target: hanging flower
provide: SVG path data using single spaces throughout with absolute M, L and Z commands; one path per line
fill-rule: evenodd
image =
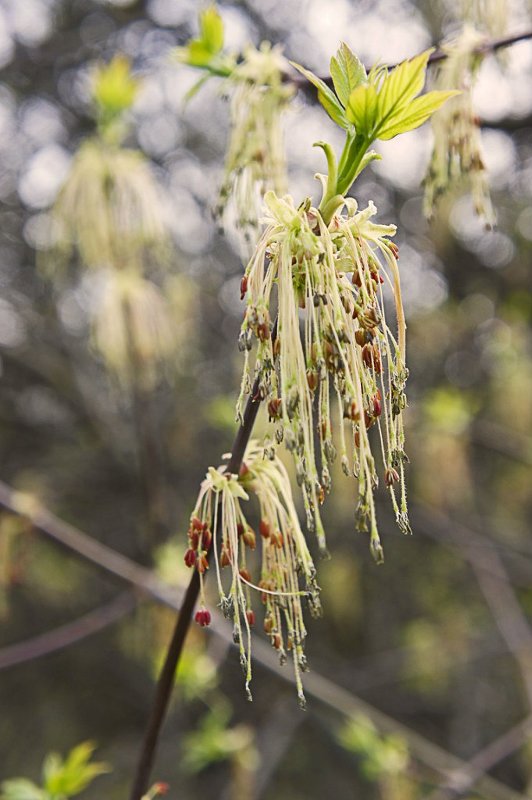
M 304 649 L 306 631 L 303 615 L 303 602 L 308 604 L 311 614 L 319 615 L 321 610 L 315 576 L 315 570 L 296 512 L 286 469 L 277 456 L 265 453 L 265 448 L 252 441 L 246 451 L 240 476 L 228 474 L 224 466 L 219 469 L 210 468 L 201 488 L 190 522 L 188 544 L 184 559 L 187 566 L 198 570 L 201 584 L 199 608 L 194 618 L 202 626 L 209 625 L 211 618 L 204 592 L 204 575 L 214 560 L 221 608 L 225 616 L 232 619 L 234 640 L 239 647 L 241 664 L 246 678 L 246 687 L 250 700 L 251 662 L 251 630 L 256 620 L 251 597 L 256 594 L 264 606 L 264 629 L 283 664 L 290 653 L 293 662 L 300 704 L 304 704 L 301 674 L 306 668 Z M 242 503 L 248 501 L 251 493 L 258 499 L 260 515 L 258 533 L 252 528 L 243 512 Z M 250 557 L 254 550 L 259 550 L 260 569 L 255 571 Z
M 390 491 L 399 526 L 405 532 L 409 532 L 404 477 L 405 452 L 402 412 L 406 404 L 404 388 L 408 373 L 405 364 L 405 321 L 402 307 L 396 246 L 388 239 L 395 234 L 395 226 L 378 225 L 371 220 L 377 211 L 373 203 L 360 212 L 354 199 L 344 200 L 344 212 L 335 212 L 328 226 L 308 199 L 297 208 L 290 197 L 279 198 L 271 191 L 265 198 L 268 210 L 267 227 L 245 272 L 242 289 L 248 295 L 247 308 L 239 339 L 246 358 L 238 415 L 253 378 L 258 376 L 260 397 L 265 399 L 278 443 L 283 440 L 295 459 L 297 481 L 302 488 L 309 529 L 316 531 L 321 551 L 326 553 L 325 538 L 318 508 L 331 485 L 330 466 L 339 450 L 344 473 L 358 478 L 357 529 L 370 532 L 371 551 L 378 562 L 382 560 L 382 549 L 378 533 L 373 492 L 379 481 L 369 430 L 375 427 L 382 458 L 382 476 Z M 384 300 L 384 288 L 394 297 L 397 332 L 395 336 L 388 324 Z M 277 288 L 277 335 L 273 341 L 270 312 L 274 284 Z M 249 354 L 254 338 L 258 342 L 252 376 Z M 338 409 L 335 423 L 333 405 Z
M 469 182 L 476 213 L 485 220 L 486 228 L 490 229 L 496 224 L 496 216 L 492 206 L 487 175 L 484 163 L 479 125 L 472 103 L 472 86 L 483 59 L 478 50 L 487 40 L 486 36 L 467 25 L 457 39 L 441 46 L 447 57 L 438 68 L 436 83 L 439 89 L 460 88 L 462 92 L 448 101 L 432 118 L 434 141 L 432 155 L 424 182 L 425 189 L 424 210 L 427 216 L 431 217 L 438 199 L 463 177 Z
M 242 61 L 233 71 L 227 81 L 227 88 L 231 94 L 230 135 L 225 166 L 225 177 L 220 192 L 219 214 L 235 212 L 237 226 L 242 231 L 248 258 L 250 246 L 256 242 L 263 195 L 268 189 L 282 195 L 286 190 L 286 169 L 281 120 L 282 112 L 294 93 L 294 87 L 283 79 L 289 67 L 279 48 L 263 43 L 259 49 L 248 47 L 244 52 Z

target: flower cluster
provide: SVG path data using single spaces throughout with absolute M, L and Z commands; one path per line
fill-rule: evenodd
M 230 134 L 225 166 L 225 176 L 220 192 L 218 213 L 221 217 L 226 210 L 235 214 L 237 227 L 241 230 L 247 250 L 256 242 L 263 194 L 270 189 L 280 194 L 286 192 L 286 170 L 281 121 L 282 112 L 294 93 L 294 87 L 282 79 L 288 69 L 288 63 L 284 58 L 279 47 L 273 47 L 264 42 L 259 49 L 248 47 L 243 54 L 243 59 L 227 79 L 226 84 L 231 91 Z
M 402 412 L 406 404 L 405 325 L 401 299 L 396 247 L 389 239 L 395 232 L 395 226 L 378 225 L 371 220 L 376 210 L 372 202 L 361 212 L 353 199 L 344 200 L 344 211 L 337 210 L 328 226 L 309 200 L 296 207 L 290 197 L 279 198 L 270 191 L 265 198 L 268 211 L 267 226 L 242 280 L 242 295 L 248 294 L 247 307 L 239 341 L 246 356 L 238 413 L 254 378 L 259 378 L 259 394 L 266 402 L 277 442 L 283 441 L 295 458 L 297 480 L 303 492 L 308 528 L 316 531 L 321 551 L 326 553 L 325 538 L 318 508 L 331 486 L 330 467 L 339 448 L 343 471 L 358 478 L 357 529 L 370 532 L 371 551 L 378 562 L 382 561 L 382 549 L 377 528 L 373 491 L 379 482 L 368 431 L 375 426 L 382 455 L 384 481 L 389 488 L 401 531 L 409 532 L 404 475 L 405 454 Z M 383 288 L 389 288 L 394 299 L 398 330 L 396 337 L 388 327 Z M 276 337 L 272 336 L 271 312 L 274 284 L 277 288 L 277 316 Z M 258 343 L 253 372 L 248 357 L 255 339 Z M 334 407 L 339 411 L 333 439 Z
M 202 485 L 190 522 L 185 563 L 199 572 L 201 584 L 201 601 L 195 619 L 202 626 L 208 625 L 211 619 L 204 592 L 203 579 L 209 566 L 212 549 L 222 612 L 233 621 L 235 642 L 239 645 L 241 662 L 246 678 L 246 689 L 250 698 L 249 686 L 251 679 L 251 628 L 255 623 L 255 613 L 252 607 L 251 597 L 253 590 L 259 595 L 264 607 L 264 628 L 283 664 L 290 652 L 293 661 L 300 703 L 304 703 L 301 674 L 306 668 L 304 649 L 306 631 L 303 616 L 303 603 L 307 603 L 312 614 L 317 616 L 321 611 L 314 567 L 295 509 L 287 472 L 279 458 L 255 442 L 248 444 L 239 476 L 229 474 L 224 467 L 217 469 L 211 467 Z M 247 501 L 251 493 L 256 496 L 259 507 L 258 535 L 247 520 L 242 508 L 242 501 Z M 253 552 L 260 549 L 260 568 L 256 579 L 252 578 L 254 559 Z
M 442 107 L 432 118 L 434 142 L 432 155 L 424 182 L 425 189 L 424 208 L 426 215 L 430 217 L 439 198 L 462 177 L 468 177 L 476 213 L 484 219 L 487 228 L 491 229 L 495 225 L 496 217 L 491 202 L 488 182 L 482 154 L 481 139 L 478 119 L 473 111 L 471 87 L 482 60 L 479 49 L 486 41 L 486 37 L 470 26 L 466 26 L 458 38 L 441 47 L 447 56 L 439 68 L 436 83 L 440 89 L 459 87 L 462 91 Z

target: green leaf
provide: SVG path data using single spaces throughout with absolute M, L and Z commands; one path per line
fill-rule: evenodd
M 57 796 L 73 797 L 85 789 L 96 777 L 109 771 L 108 765 L 101 763 L 89 763 L 95 748 L 93 742 L 84 742 L 72 749 L 63 763 L 57 755 L 51 754 L 45 759 L 43 771 L 45 782 L 45 788 L 50 795 Z
M 1 791 L 0 800 L 47 800 L 47 796 L 44 791 L 37 786 L 32 782 L 23 778 L 17 778 L 4 781 L 1 785 Z
M 204 11 L 200 13 L 199 17 L 201 40 L 207 51 L 212 55 L 216 55 L 222 50 L 224 41 L 224 28 L 222 19 L 214 5 L 212 5 Z
M 428 59 L 433 50 L 429 49 L 414 58 L 404 61 L 388 73 L 383 80 L 379 91 L 378 106 L 379 123 L 381 124 L 393 116 L 401 109 L 406 107 L 423 89 Z
M 291 65 L 307 78 L 307 80 L 315 86 L 318 91 L 318 100 L 333 120 L 337 124 L 345 130 L 349 130 L 349 124 L 346 118 L 343 107 L 334 93 L 325 82 L 311 72 L 295 62 L 290 62 Z
M 346 44 L 342 42 L 335 56 L 332 57 L 330 63 L 330 71 L 336 93 L 343 106 L 347 106 L 351 92 L 361 83 L 367 80 L 367 76 L 366 71 L 363 65 Z
M 135 99 L 139 86 L 139 81 L 132 77 L 130 60 L 123 55 L 118 54 L 107 64 L 98 66 L 94 73 L 93 96 L 95 102 L 102 112 L 109 115 L 117 115 L 131 107 Z
M 379 129 L 378 138 L 384 140 L 388 140 L 398 135 L 414 129 L 418 127 L 422 124 L 436 111 L 441 107 L 446 100 L 460 93 L 459 91 L 433 91 L 411 101 L 408 105 L 400 114 L 396 114 L 389 122 Z
M 368 139 L 372 139 L 374 130 L 377 124 L 377 109 L 378 97 L 376 87 L 371 84 L 360 84 L 350 95 L 346 113 L 347 119 L 352 122 L 355 126 L 357 134 Z

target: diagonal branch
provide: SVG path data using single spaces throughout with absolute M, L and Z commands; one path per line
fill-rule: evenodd
M 148 788 L 159 736 L 169 704 L 174 681 L 174 677 L 184 645 L 185 639 L 191 623 L 193 611 L 199 595 L 200 587 L 199 572 L 195 569 L 185 594 L 182 605 L 177 618 L 175 627 L 158 681 L 151 711 L 135 774 L 130 800 L 141 800 Z M 239 474 L 245 450 L 250 439 L 260 405 L 259 388 L 259 377 L 257 377 L 246 405 L 242 423 L 237 432 L 227 467 L 228 474 Z M 276 324 L 271 337 L 276 337 Z
M 5 647 L 0 650 L 0 670 L 21 664 L 50 654 L 66 648 L 85 639 L 105 629 L 121 619 L 132 611 L 137 606 L 137 597 L 133 591 L 127 590 L 116 597 L 111 601 L 85 614 L 74 621 L 66 624 L 22 642 L 16 643 Z

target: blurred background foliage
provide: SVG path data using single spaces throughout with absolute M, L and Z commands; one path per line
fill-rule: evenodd
M 325 617 L 310 623 L 310 668 L 398 722 L 397 730 L 383 730 L 366 716 L 346 719 L 309 693 L 309 710 L 298 712 L 295 694 L 278 676 L 255 664 L 254 705 L 246 703 L 236 653 L 221 639 L 193 630 L 177 681 L 179 686 L 164 732 L 155 778 L 170 782 L 170 796 L 277 800 L 334 796 L 405 800 L 427 796 L 443 779 L 406 739 L 401 724 L 466 761 L 532 713 L 531 545 L 532 386 L 531 295 L 532 205 L 532 43 L 522 42 L 508 49 L 503 70 L 492 56 L 484 60 L 473 95 L 499 224 L 487 233 L 461 186 L 445 197 L 432 223 L 422 218 L 422 180 L 430 150 L 430 127 L 379 145 L 385 160 L 369 168 L 357 185 L 358 202 L 376 201 L 380 222 L 396 222 L 408 325 L 410 370 L 407 442 L 413 537 L 398 534 L 384 501 L 379 512 L 387 562 L 377 568 L 353 527 L 354 496 L 340 475 L 324 513 L 333 558 L 319 565 Z M 146 566 L 156 566 L 162 578 L 176 585 L 188 579 L 182 560 L 188 518 L 202 475 L 231 445 L 241 360 L 235 346 L 242 310 L 237 236 L 221 235 L 213 218 L 227 137 L 227 103 L 218 81 L 209 81 L 185 107 L 184 99 L 198 75 L 170 58 L 171 49 L 197 33 L 197 3 L 188 0 L 0 0 L 0 422 L 1 478 L 102 542 Z M 154 677 L 173 624 L 174 613 L 143 600 L 120 603 L 123 589 L 103 572 L 47 541 L 24 519 L 3 510 L 0 517 L 0 780 L 22 775 L 38 782 L 45 752 L 66 752 L 87 737 L 98 742 L 98 755 L 114 768 L 84 792 L 86 798 L 126 796 L 153 690 Z M 96 64 L 119 53 L 131 60 L 139 85 L 123 142 L 143 155 L 170 247 L 162 254 L 143 251 L 138 319 L 142 330 L 164 323 L 164 357 L 155 371 L 148 368 L 153 348 L 122 349 L 131 362 L 121 377 L 102 344 L 124 307 L 109 308 L 99 346 L 94 324 L 113 290 L 108 277 L 82 268 L 74 256 L 61 266 L 49 256 L 54 231 L 51 211 L 81 143 L 96 132 L 90 86 Z M 286 55 L 323 75 L 341 38 L 367 63 L 409 57 L 454 31 L 459 2 L 250 0 L 219 3 L 230 49 L 266 39 L 284 46 Z M 290 190 L 295 199 L 317 191 L 312 175 L 323 167 L 312 141 L 339 139 L 333 125 L 305 94 L 285 116 Z M 112 621 L 65 649 L 12 665 L 4 648 L 110 608 Z M 525 729 L 491 773 L 524 797 L 532 782 L 532 752 Z M 510 32 L 529 26 L 527 5 L 510 2 Z M 460 796 L 495 797 L 466 788 Z

